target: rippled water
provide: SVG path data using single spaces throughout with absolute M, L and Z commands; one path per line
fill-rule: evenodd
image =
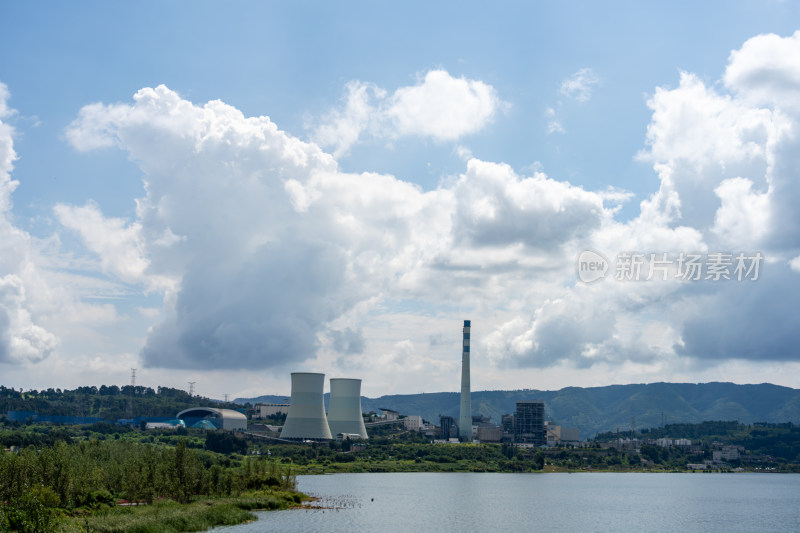
M 320 499 L 305 509 L 260 513 L 258 522 L 217 529 L 223 533 L 282 532 L 389 532 L 408 533 L 419 531 L 800 531 L 800 475 L 762 474 L 617 474 L 613 473 L 565 474 L 412 473 L 383 473 L 379 474 L 345 474 L 298 477 L 298 489 Z

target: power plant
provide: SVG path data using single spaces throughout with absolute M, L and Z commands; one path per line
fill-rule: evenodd
M 291 374 L 291 397 L 289 411 L 280 435 L 281 439 L 306 440 L 331 440 L 332 436 L 325 413 L 323 397 L 324 381 L 324 374 L 318 373 L 306 373 L 296 372 Z
M 327 416 L 324 405 L 324 387 L 325 375 L 321 373 L 293 372 L 291 376 L 291 398 L 287 416 L 280 434 L 280 438 L 291 440 L 331 440 L 340 435 L 344 438 L 367 439 L 368 435 L 363 418 L 361 402 L 361 379 L 347 378 L 330 378 L 330 400 Z M 462 343 L 462 365 L 460 411 L 458 426 L 458 439 L 463 442 L 471 442 L 473 438 L 472 432 L 473 420 L 471 404 L 470 371 L 470 336 L 471 320 L 464 320 Z
M 361 439 L 367 439 L 368 437 L 362 414 L 360 390 L 361 390 L 361 379 L 330 378 L 330 400 L 327 416 L 330 432 L 335 438 L 338 434 L 351 435 L 359 435 Z
M 360 393 L 361 379 L 332 378 L 329 409 L 326 417 L 324 405 L 324 374 L 295 372 L 291 374 L 291 398 L 287 416 L 280 435 L 281 439 L 298 440 L 330 440 L 340 434 L 353 438 L 367 439 L 368 437 L 362 414 Z
M 459 439 L 463 442 L 470 442 L 472 439 L 472 415 L 471 402 L 470 379 L 470 320 L 464 320 L 462 354 L 462 368 L 461 391 L 460 409 L 459 426 Z

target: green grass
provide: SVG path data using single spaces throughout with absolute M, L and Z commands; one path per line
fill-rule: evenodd
M 218 526 L 239 524 L 257 518 L 251 511 L 285 509 L 300 504 L 305 497 L 299 493 L 288 491 L 256 492 L 237 498 L 204 499 L 188 504 L 181 504 L 171 501 L 161 501 L 151 505 L 142 506 L 116 507 L 88 517 L 71 519 L 72 525 L 81 529 L 99 533 L 176 533 L 202 531 Z

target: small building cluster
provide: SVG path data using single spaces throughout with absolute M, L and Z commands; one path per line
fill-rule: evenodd
M 554 446 L 567 443 L 577 443 L 580 439 L 578 428 L 568 428 L 553 424 L 545 420 L 545 411 L 544 402 L 540 400 L 517 401 L 515 413 L 501 416 L 501 425 L 493 425 L 490 418 L 478 415 L 473 415 L 471 429 L 472 441 L 483 442 L 501 442 L 518 444 L 524 447 L 531 446 Z M 450 416 L 440 416 L 440 429 L 439 442 L 458 442 L 460 433 L 458 420 Z

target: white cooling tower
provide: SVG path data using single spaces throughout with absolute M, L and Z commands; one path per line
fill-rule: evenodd
M 325 412 L 323 399 L 324 379 L 324 374 L 318 373 L 291 373 L 291 397 L 289 411 L 284 425 L 282 429 L 280 437 L 285 439 L 312 440 L 328 440 L 332 439 Z
M 330 400 L 327 418 L 331 433 L 334 437 L 340 433 L 347 434 L 359 434 L 363 440 L 368 438 L 362 415 L 360 393 L 361 379 L 330 378 Z

